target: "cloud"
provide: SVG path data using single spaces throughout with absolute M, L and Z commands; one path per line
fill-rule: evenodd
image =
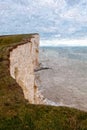
M 61 17 L 65 19 L 70 20 L 77 22 L 87 22 L 87 8 L 84 8 L 84 6 L 79 4 L 79 5 L 76 6 L 68 10 L 68 8 L 65 12 L 61 13 Z
M 54 40 L 41 40 L 40 45 L 41 47 L 46 46 L 51 46 L 55 47 L 60 46 L 87 46 L 87 39 L 83 39 L 77 40 L 76 39 L 72 40 L 66 40 L 64 39 L 60 40 L 54 39 L 56 40 L 52 39 Z
M 60 38 L 70 38 L 86 37 L 87 35 L 87 0 L 73 0 L 75 1 L 67 0 L 33 0 L 35 1 L 27 0 L 0 0 L 0 34 L 20 33 L 24 33 L 37 32 L 41 34 L 42 38 L 48 36 L 49 38 L 53 37 Z

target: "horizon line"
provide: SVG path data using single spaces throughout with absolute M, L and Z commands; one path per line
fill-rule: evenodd
M 40 46 L 56 46 L 54 47 L 59 46 L 87 46 L 87 39 L 53 39 L 49 40 L 40 40 Z

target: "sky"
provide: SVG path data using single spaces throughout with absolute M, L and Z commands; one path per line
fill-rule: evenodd
M 31 33 L 39 33 L 41 37 L 41 39 L 86 39 L 87 37 L 87 0 L 0 0 L 0 35 L 12 34 Z

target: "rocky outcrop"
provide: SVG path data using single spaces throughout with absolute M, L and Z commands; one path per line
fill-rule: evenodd
M 38 65 L 38 60 L 39 48 L 38 50 L 39 46 L 39 35 L 33 35 L 33 36 L 30 41 L 29 41 L 26 43 L 19 45 L 15 48 L 13 48 L 10 52 L 10 74 L 22 88 L 24 95 L 25 99 L 27 99 L 30 103 L 35 104 L 42 104 L 44 103 L 43 98 L 43 97 L 40 92 L 39 92 L 35 81 L 35 77 L 34 70 L 37 69 Z

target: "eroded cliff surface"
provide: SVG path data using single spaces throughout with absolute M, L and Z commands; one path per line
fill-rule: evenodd
M 42 104 L 43 102 L 43 97 L 38 90 L 37 86 L 35 82 L 35 76 L 34 71 L 38 66 L 39 63 L 38 62 L 39 46 L 39 35 L 34 35 L 27 43 L 19 45 L 15 48 L 13 48 L 10 52 L 10 73 L 13 78 L 17 80 L 16 81 L 22 88 L 24 95 L 25 99 L 27 99 L 30 103 L 37 104 Z

